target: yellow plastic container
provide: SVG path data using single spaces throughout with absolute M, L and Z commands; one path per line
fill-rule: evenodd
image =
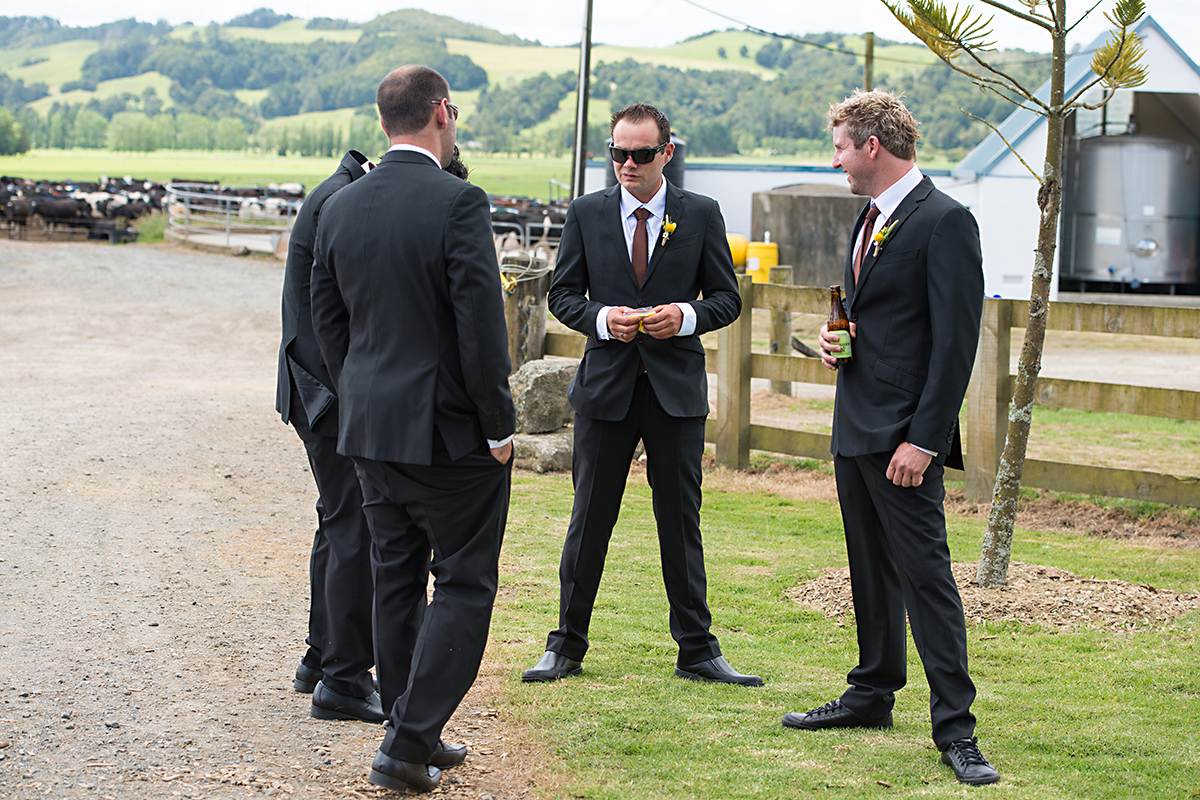
M 727 239 L 730 249 L 734 266 L 744 266 L 746 261 L 748 242 L 747 238 L 740 234 L 727 234 Z
M 770 267 L 778 266 L 778 244 L 774 242 L 749 242 L 747 247 L 746 260 L 746 274 L 751 275 L 753 283 L 769 283 Z

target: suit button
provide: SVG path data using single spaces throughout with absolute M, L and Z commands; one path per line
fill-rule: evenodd
M 851 320 L 852 321 L 856 322 L 857 320 L 857 314 L 852 314 L 850 318 Z

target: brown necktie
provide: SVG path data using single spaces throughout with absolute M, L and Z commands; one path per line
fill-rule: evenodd
M 861 266 L 865 258 L 866 253 L 872 241 L 874 224 L 880 213 L 879 209 L 872 203 L 866 215 L 861 231 L 861 245 L 855 257 L 853 271 L 855 285 L 858 282 Z
M 649 209 L 640 207 L 633 212 L 637 220 L 632 243 L 632 265 L 639 287 L 643 283 L 647 267 L 648 257 L 648 243 L 647 220 L 650 215 Z

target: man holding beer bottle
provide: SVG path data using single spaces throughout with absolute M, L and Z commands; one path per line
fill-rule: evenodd
M 807 712 L 786 714 L 783 725 L 801 729 L 891 727 L 895 692 L 906 683 L 906 611 L 931 690 L 932 737 L 959 781 L 970 784 L 995 783 L 1000 774 L 982 755 L 974 739 L 975 719 L 969 709 L 976 693 L 967 668 L 967 641 L 961 601 L 952 573 L 943 512 L 943 465 L 962 467 L 957 419 L 973 366 L 982 308 L 983 280 L 977 222 L 968 210 L 938 190 L 915 166 L 917 123 L 900 100 L 887 92 L 859 92 L 830 108 L 829 119 L 835 150 L 833 166 L 843 168 L 853 193 L 871 198 L 856 224 L 845 267 L 846 304 L 854 357 L 839 368 L 831 445 L 847 545 L 860 655 L 858 664 L 848 675 L 849 688 L 837 699 Z M 845 353 L 834 324 L 822 327 L 819 343 L 825 365 L 834 370 Z M 835 318 L 841 300 L 831 295 Z

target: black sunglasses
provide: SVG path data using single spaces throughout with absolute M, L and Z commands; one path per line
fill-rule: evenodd
M 635 164 L 646 164 L 651 162 L 655 158 L 657 154 L 663 151 L 669 142 L 651 148 L 644 148 L 631 150 L 627 149 L 618 148 L 612 145 L 609 146 L 610 155 L 615 163 L 622 164 L 631 157 Z

